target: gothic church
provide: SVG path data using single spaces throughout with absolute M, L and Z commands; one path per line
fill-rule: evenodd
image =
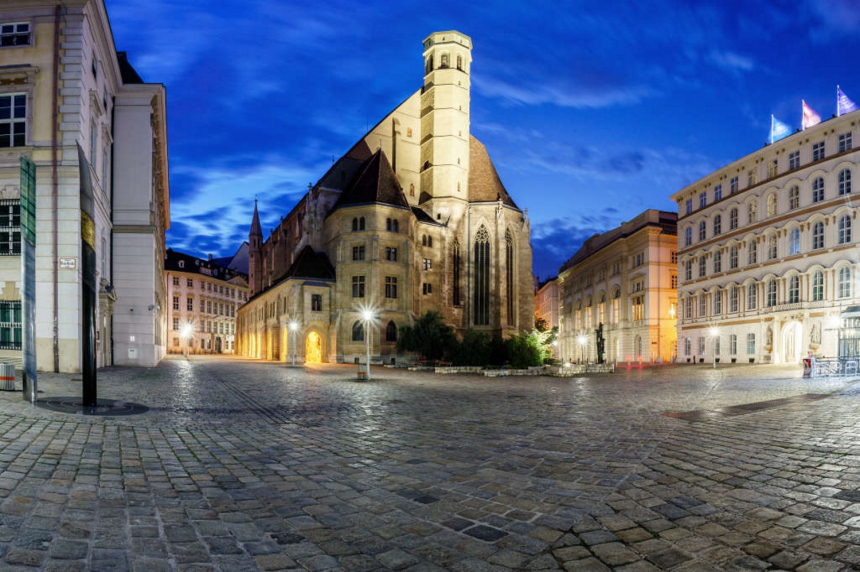
M 458 331 L 473 329 L 504 337 L 533 326 L 533 283 L 529 220 L 505 189 L 483 145 L 470 134 L 470 100 L 471 38 L 455 31 L 433 33 L 424 42 L 424 85 L 386 116 L 329 169 L 264 240 L 256 203 L 249 238 L 249 300 L 237 312 L 237 354 L 276 361 L 352 363 L 365 356 L 365 335 L 370 337 L 372 363 L 394 363 L 398 329 L 429 310 L 437 311 Z M 371 310 L 375 319 L 366 330 L 361 311 Z

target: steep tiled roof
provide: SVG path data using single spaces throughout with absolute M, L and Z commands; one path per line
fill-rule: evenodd
M 482 202 L 497 201 L 500 197 L 504 204 L 518 209 L 518 207 L 507 193 L 483 144 L 474 137 L 470 135 L 469 196 L 469 202 Z
M 421 222 L 431 224 L 435 224 L 439 225 L 442 224 L 435 220 L 427 213 L 423 209 L 416 207 L 412 207 L 411 209 L 418 222 Z
M 295 278 L 335 279 L 335 271 L 324 253 L 314 251 L 310 246 L 305 246 L 282 279 Z
M 205 275 L 217 279 L 227 281 L 237 276 L 242 278 L 247 281 L 248 275 L 235 269 L 228 268 L 218 263 L 214 260 L 208 260 L 202 259 L 168 248 L 166 252 L 164 267 L 165 271 L 171 271 Z
M 394 172 L 383 151 L 379 150 L 365 161 L 355 178 L 343 193 L 332 210 L 345 206 L 378 203 L 400 207 L 409 208 L 408 203 L 397 180 Z
M 125 84 L 141 84 L 145 83 L 127 59 L 127 54 L 125 51 L 117 52 L 117 59 L 120 71 L 122 82 Z

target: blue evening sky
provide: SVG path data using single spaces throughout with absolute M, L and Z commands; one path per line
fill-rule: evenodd
M 825 119 L 835 112 L 835 85 L 860 104 L 857 56 L 860 51 L 860 3 L 856 0 L 569 1 L 486 1 L 443 4 L 411 1 L 177 0 L 106 0 L 117 48 L 125 51 L 144 80 L 167 86 L 171 193 L 171 223 L 167 245 L 202 257 L 231 255 L 247 237 L 255 195 L 259 198 L 264 235 L 345 151 L 384 115 L 423 84 L 422 40 L 432 32 L 455 29 L 473 37 L 471 132 L 485 144 L 508 191 L 531 219 L 535 274 L 546 279 L 592 234 L 604 232 L 648 208 L 676 210 L 668 195 L 712 171 L 761 147 L 768 139 L 771 113 L 794 128 L 800 127 L 802 98 Z

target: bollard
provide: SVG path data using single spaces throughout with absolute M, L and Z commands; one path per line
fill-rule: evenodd
M 0 364 L 0 390 L 11 391 L 15 391 L 15 366 L 11 364 Z

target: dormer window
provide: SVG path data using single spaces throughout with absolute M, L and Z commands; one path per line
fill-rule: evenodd
M 0 25 L 0 47 L 31 45 L 30 23 L 4 23 Z
M 179 262 L 178 260 L 178 266 L 180 269 L 184 269 L 185 265 L 185 261 L 180 260 Z

